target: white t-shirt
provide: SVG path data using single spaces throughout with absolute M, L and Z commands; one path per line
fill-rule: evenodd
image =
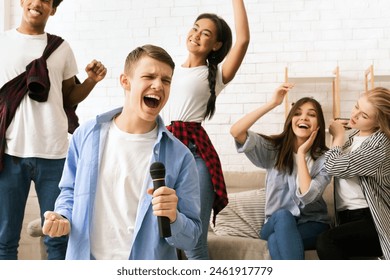
M 207 105 L 210 95 L 210 90 L 208 80 L 208 66 L 201 66 L 188 68 L 180 66 L 175 68 L 171 86 L 170 95 L 167 103 L 161 113 L 161 115 L 166 125 L 169 125 L 171 121 L 200 122 L 204 121 L 204 115 L 206 111 Z M 222 77 L 221 67 L 219 67 L 217 73 L 215 90 L 217 97 L 222 90 L 227 85 L 223 84 Z
M 348 209 L 351 210 L 364 208 L 369 207 L 363 193 L 358 176 L 349 179 L 335 178 L 336 196 L 336 210 L 340 211 Z M 348 153 L 353 151 L 357 149 L 369 136 L 354 136 L 352 145 L 345 150 L 344 149 L 344 153 Z
M 110 128 L 102 156 L 101 166 L 100 168 L 92 221 L 93 225 L 91 235 L 91 253 L 95 259 L 105 259 L 128 260 L 132 246 L 134 229 L 136 222 L 138 204 L 140 200 L 145 194 L 141 193 L 142 187 L 149 172 L 150 162 L 154 145 L 157 139 L 158 127 L 148 133 L 144 134 L 131 134 L 123 132 L 117 127 L 113 121 Z
M 6 132 L 6 141 L 5 153 L 20 157 L 37 157 L 51 159 L 65 158 L 68 147 L 68 122 L 63 107 L 62 81 L 70 78 L 78 73 L 77 66 L 74 55 L 68 43 L 64 41 L 51 55 L 47 60 L 47 64 L 51 86 L 47 102 L 37 102 L 26 95 L 22 100 L 9 127 Z M 28 35 L 20 33 L 15 29 L 4 32 L 0 37 L 0 88 L 9 81 L 25 71 L 26 66 L 32 61 L 42 56 L 44 50 L 47 44 L 47 34 L 35 35 Z

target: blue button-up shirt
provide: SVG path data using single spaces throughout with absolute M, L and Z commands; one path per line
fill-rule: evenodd
M 149 175 L 142 189 L 138 207 L 136 223 L 133 238 L 133 246 L 130 253 L 129 259 L 177 259 L 176 248 L 189 250 L 194 247 L 201 232 L 199 182 L 196 164 L 192 154 L 187 148 L 166 129 L 160 116 L 157 120 L 158 128 L 158 137 L 153 149 L 152 162 L 157 161 L 161 162 L 165 165 L 166 171 L 165 184 L 175 190 L 178 197 L 178 211 L 177 220 L 171 224 L 171 230 L 172 236 L 168 238 L 160 238 L 158 228 L 157 217 L 153 215 L 151 204 L 152 197 L 146 194 L 147 188 L 153 188 L 153 184 Z M 61 192 L 55 204 L 55 211 L 67 218 L 71 224 L 68 247 L 65 259 L 91 259 L 90 246 L 91 223 L 94 212 L 94 205 L 99 172 L 99 166 L 110 124 L 114 116 L 120 113 L 123 108 L 119 108 L 110 112 L 100 115 L 94 120 L 88 121 L 77 129 L 72 137 L 61 181 L 59 185 Z
M 236 142 L 237 151 L 244 153 L 253 164 L 261 168 L 266 169 L 267 173 L 266 184 L 266 198 L 265 211 L 266 221 L 277 209 L 288 209 L 292 214 L 298 218 L 298 223 L 303 223 L 309 221 L 313 221 L 329 223 L 330 220 L 327 213 L 327 206 L 322 196 L 326 186 L 330 183 L 331 177 L 327 173 L 325 169 L 325 157 L 324 155 L 315 160 L 312 167 L 309 171 L 312 179 L 309 189 L 305 194 L 300 194 L 297 184 L 297 170 L 293 170 L 292 174 L 277 170 L 274 166 L 276 161 L 278 151 L 274 148 L 272 144 L 264 138 L 256 133 L 248 130 L 248 136 L 243 146 Z

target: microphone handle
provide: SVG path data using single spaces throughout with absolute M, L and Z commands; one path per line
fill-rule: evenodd
M 161 238 L 170 237 L 171 235 L 170 221 L 168 217 L 163 216 L 159 216 L 157 217 L 158 221 L 159 233 Z M 154 190 L 156 190 L 161 187 L 164 186 L 165 186 L 165 182 L 164 178 L 159 178 L 161 179 L 154 179 L 153 182 Z

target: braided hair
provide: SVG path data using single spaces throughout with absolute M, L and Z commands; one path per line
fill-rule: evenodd
M 207 57 L 208 67 L 208 79 L 210 91 L 210 96 L 207 105 L 206 111 L 204 116 L 205 120 L 207 118 L 211 119 L 215 112 L 216 94 L 215 89 L 217 72 L 218 68 L 218 64 L 222 62 L 230 50 L 232 45 L 232 33 L 230 28 L 225 20 L 215 14 L 207 13 L 203 13 L 198 16 L 196 20 L 197 21 L 201 19 L 208 19 L 212 21 L 215 25 L 217 30 L 217 41 L 222 43 L 222 46 L 218 50 L 210 52 Z

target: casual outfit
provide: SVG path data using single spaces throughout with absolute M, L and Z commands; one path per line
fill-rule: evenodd
M 390 164 L 389 160 L 390 154 L 390 141 L 384 133 L 379 131 L 367 137 L 359 137 L 356 132 L 352 133 L 343 147 L 334 147 L 326 153 L 326 171 L 335 177 L 336 203 L 339 221 L 339 226 L 322 235 L 318 242 L 319 257 L 325 259 L 339 259 L 369 257 L 379 257 L 383 254 L 386 259 L 390 259 Z
M 210 174 L 211 175 L 207 175 L 211 180 L 214 187 L 209 189 L 214 189 L 215 197 L 212 201 L 214 214 L 213 221 L 215 221 L 215 215 L 222 210 L 227 203 L 226 189 L 220 163 L 219 158 L 206 132 L 200 123 L 192 122 L 183 122 L 175 121 L 167 128 L 188 147 L 192 150 L 196 149 L 195 154 L 200 156 L 205 163 Z
M 150 169 L 150 161 L 154 145 L 157 139 L 157 126 L 150 132 L 143 134 L 132 134 L 121 131 L 112 120 L 105 142 L 105 146 L 101 157 L 98 181 L 95 198 L 94 209 L 94 213 L 92 218 L 91 239 L 91 254 L 97 259 L 106 259 L 110 260 L 119 259 L 128 259 L 133 240 L 133 236 L 141 190 L 140 186 L 143 186 L 146 176 L 150 176 L 146 171 Z
M 42 220 L 44 212 L 53 209 L 55 200 L 59 192 L 58 186 L 68 146 L 68 120 L 63 105 L 62 82 L 76 75 L 78 71 L 74 55 L 68 43 L 64 40 L 46 60 L 50 85 L 50 89 L 46 101 L 38 102 L 26 94 L 21 100 L 5 132 L 4 162 L 4 168 L 0 173 L 0 230 L 0 259 L 16 259 L 25 208 L 31 183 L 34 182 L 38 197 Z M 41 57 L 48 43 L 48 34 L 34 35 L 21 34 L 15 29 L 3 33 L 0 37 L 0 86 L 4 85 L 22 73 L 26 71 L 26 66 L 36 59 Z M 48 259 L 63 259 L 65 255 L 67 237 L 55 238 L 45 237 L 45 243 L 48 248 Z
M 103 114 L 79 127 L 73 135 L 60 184 L 61 193 L 56 202 L 55 211 L 70 220 L 71 228 L 66 259 L 99 259 L 103 258 L 132 259 L 177 259 L 176 248 L 192 250 L 201 232 L 198 177 L 192 153 L 166 129 L 160 117 L 157 121 L 158 128 L 148 134 L 134 137 L 118 130 L 113 122 L 113 118 L 121 112 L 121 108 Z M 167 186 L 174 188 L 179 199 L 177 220 L 171 225 L 172 237 L 160 238 L 157 219 L 153 214 L 151 203 L 152 197 L 145 192 L 149 188 L 154 188 L 149 172 L 149 164 L 156 161 L 162 162 L 166 169 L 165 181 Z M 124 148 L 132 154 L 127 155 L 122 148 L 114 147 L 117 143 L 136 145 L 144 159 L 140 161 L 140 155 L 132 148 Z M 131 168 L 125 174 L 122 168 L 125 166 Z M 108 238 L 120 238 L 121 240 L 108 241 Z M 117 200 L 115 205 L 106 202 L 105 199 L 111 202 Z M 98 233 L 104 227 L 107 231 Z M 126 163 L 126 158 L 132 163 Z M 100 243 L 108 242 L 108 245 Z
M 325 159 L 324 154 L 314 161 L 309 154 L 306 157 L 309 170 L 312 180 L 309 189 L 305 194 L 301 194 L 299 190 L 299 181 L 297 175 L 297 167 L 295 166 L 291 174 L 276 169 L 275 164 L 278 153 L 273 144 L 260 135 L 248 130 L 248 136 L 243 146 L 236 141 L 237 151 L 245 154 L 254 165 L 267 170 L 266 188 L 265 221 L 260 233 L 261 238 L 268 241 L 268 246 L 272 259 L 304 259 L 304 250 L 314 249 L 316 240 L 318 234 L 328 229 L 330 221 L 327 211 L 327 207 L 325 202 L 322 197 L 325 188 L 330 183 L 331 177 L 326 173 L 324 163 Z
M 217 214 L 226 206 L 228 202 L 225 182 L 223 176 L 221 162 L 215 149 L 202 125 L 206 111 L 207 105 L 210 95 L 210 89 L 208 79 L 209 70 L 207 66 L 192 67 L 188 68 L 180 66 L 175 69 L 174 77 L 172 81 L 171 88 L 170 97 L 162 112 L 163 117 L 168 129 L 192 151 L 196 161 L 199 176 L 200 188 L 201 211 L 202 227 L 202 234 L 196 246 L 193 250 L 184 252 L 188 259 L 209 259 L 207 240 L 207 236 L 211 213 L 213 209 L 213 216 L 212 221 L 215 221 Z M 222 80 L 222 71 L 219 66 L 217 73 L 215 91 L 217 96 L 226 86 Z
M 6 131 L 14 117 L 16 111 L 25 95 L 28 94 L 30 98 L 38 102 L 46 102 L 47 100 L 50 88 L 50 81 L 48 75 L 47 65 L 46 60 L 51 54 L 54 51 L 62 44 L 63 40 L 62 38 L 51 34 L 47 34 L 47 46 L 46 46 L 42 56 L 38 59 L 33 60 L 27 67 L 25 71 L 2 86 L 0 90 L 0 172 L 3 168 L 3 160 L 6 143 Z
M 207 66 L 189 67 L 179 67 L 175 69 L 174 77 L 171 85 L 170 98 L 162 112 L 165 122 L 168 126 L 168 129 L 192 151 L 196 161 L 198 170 L 200 186 L 201 213 L 202 225 L 202 234 L 196 246 L 192 251 L 184 251 L 188 259 L 209 259 L 207 240 L 207 236 L 211 213 L 213 209 L 213 221 L 215 222 L 216 215 L 226 206 L 228 202 L 225 182 L 223 176 L 221 163 L 217 153 L 206 132 L 201 124 L 204 120 L 204 116 L 210 95 L 210 90 L 207 77 L 209 71 Z M 226 85 L 223 84 L 221 68 L 218 68 L 215 90 L 217 96 L 221 92 Z

